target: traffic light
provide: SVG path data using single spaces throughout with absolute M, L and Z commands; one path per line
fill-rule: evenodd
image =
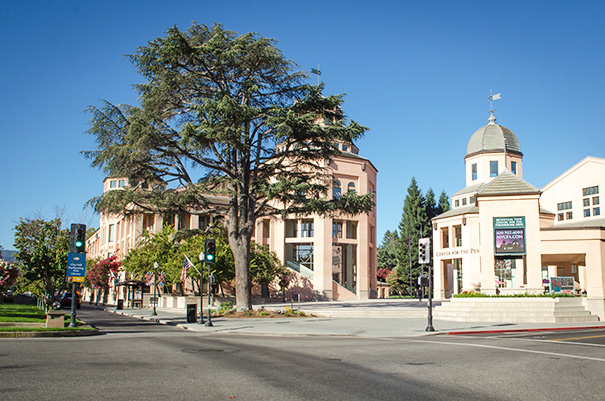
M 79 253 L 86 253 L 86 245 L 85 241 L 86 231 L 86 225 L 82 224 L 72 223 L 71 225 L 70 238 L 70 252 Z
M 216 255 L 216 240 L 214 239 L 206 239 L 205 242 L 205 262 L 208 263 L 215 263 Z
M 428 238 L 420 238 L 419 241 L 419 263 L 422 264 L 429 264 L 431 259 L 430 250 L 430 239 Z

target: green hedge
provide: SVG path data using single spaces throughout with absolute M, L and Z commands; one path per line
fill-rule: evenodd
M 546 298 L 569 297 L 576 297 L 572 294 L 532 294 L 524 293 L 520 294 L 500 295 L 489 295 L 474 291 L 465 291 L 461 293 L 452 295 L 455 298 Z

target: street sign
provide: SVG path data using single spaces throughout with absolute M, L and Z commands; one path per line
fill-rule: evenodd
M 73 277 L 73 282 L 83 282 L 85 274 L 86 266 L 86 253 L 68 253 L 67 277 Z

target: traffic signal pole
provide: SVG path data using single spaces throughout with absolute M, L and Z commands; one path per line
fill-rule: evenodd
M 432 305 L 433 307 L 432 301 L 433 293 L 432 288 L 433 284 L 432 271 L 432 265 L 430 262 L 428 265 L 429 276 L 429 280 L 428 303 L 428 325 L 425 331 L 429 331 L 431 332 L 435 331 L 433 324 Z
M 72 285 L 72 289 L 71 308 L 71 314 L 70 323 L 69 327 L 76 327 L 76 318 L 77 296 L 77 283 L 73 281 Z
M 433 293 L 432 288 L 433 285 L 432 274 L 431 253 L 430 238 L 419 238 L 419 264 L 428 264 L 428 273 L 429 277 L 428 288 L 429 286 L 428 295 L 428 325 L 425 331 L 435 331 L 435 330 L 432 324 L 433 317 L 432 314 L 432 297 Z
M 72 223 L 70 229 L 70 244 L 69 252 L 79 254 L 84 258 L 84 272 L 85 270 L 86 242 L 86 224 Z M 69 327 L 76 327 L 76 311 L 78 298 L 77 289 L 77 283 L 72 276 L 72 287 L 71 310 L 71 318 Z
M 216 259 L 216 239 L 209 238 L 205 240 L 204 259 L 208 268 L 208 317 L 205 326 L 209 327 L 213 327 L 211 316 L 211 312 L 210 308 L 211 302 L 211 294 L 213 281 L 213 277 L 210 271 L 210 265 L 215 263 Z

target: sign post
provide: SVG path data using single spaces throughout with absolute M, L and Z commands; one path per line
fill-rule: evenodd
M 84 281 L 86 266 L 86 253 L 80 253 L 70 252 L 68 254 L 67 277 L 72 279 L 72 283 L 71 314 L 70 324 L 69 327 L 76 327 L 76 321 L 77 291 L 77 283 Z

